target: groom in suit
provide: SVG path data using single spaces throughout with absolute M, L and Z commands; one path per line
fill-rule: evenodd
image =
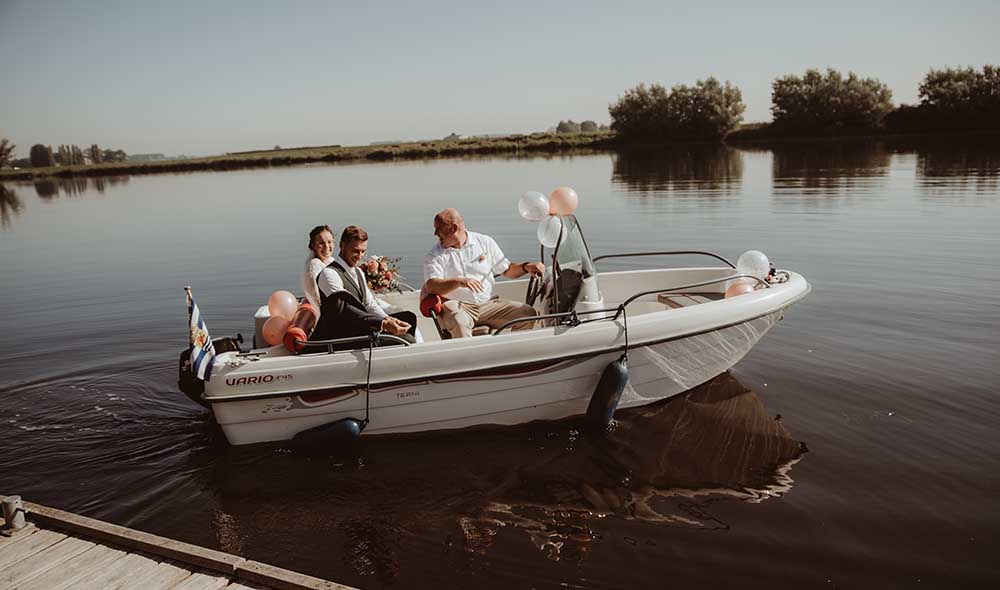
M 367 251 L 368 234 L 359 226 L 349 226 L 342 231 L 339 247 L 339 253 L 317 278 L 317 284 L 320 297 L 320 319 L 310 340 L 321 340 L 359 336 L 382 332 L 398 336 L 415 343 L 416 315 L 406 311 L 387 314 L 378 303 L 368 286 L 362 270 L 357 266 Z

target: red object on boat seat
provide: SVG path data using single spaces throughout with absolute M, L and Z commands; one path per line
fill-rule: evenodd
M 282 339 L 283 344 L 288 351 L 293 352 L 299 352 L 304 348 L 304 344 L 299 344 L 295 341 L 306 341 L 311 334 L 318 320 L 318 316 L 313 306 L 306 302 L 302 302 L 299 306 L 289 322 L 289 325 Z
M 435 294 L 430 294 L 422 299 L 420 305 L 420 312 L 426 317 L 434 317 L 441 314 L 443 307 L 443 298 Z

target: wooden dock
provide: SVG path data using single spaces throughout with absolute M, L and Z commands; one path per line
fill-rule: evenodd
M 0 538 L 0 590 L 109 590 L 113 589 L 178 590 L 355 590 L 350 587 L 225 553 L 115 525 L 24 501 L 23 506 L 24 527 L 14 531 L 10 530 L 13 518 Z M 15 497 L 0 497 L 0 502 Z

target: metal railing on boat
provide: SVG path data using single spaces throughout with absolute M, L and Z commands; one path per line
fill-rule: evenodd
M 738 279 L 750 279 L 756 281 L 756 285 L 763 285 L 765 289 L 772 287 L 768 282 L 752 275 L 740 274 L 711 280 L 676 286 L 665 289 L 658 289 L 638 292 L 629 297 L 618 306 L 594 310 L 581 311 L 573 310 L 566 312 L 534 316 L 515 319 L 505 323 L 491 333 L 495 336 L 500 334 L 503 330 L 520 323 L 552 319 L 564 319 L 558 324 L 572 326 L 597 321 L 615 321 L 624 313 L 627 306 L 641 297 L 657 294 L 663 294 L 725 282 Z M 604 317 L 581 320 L 580 315 L 595 315 L 605 313 Z M 614 312 L 613 316 L 607 316 L 610 312 Z
M 303 348 L 326 346 L 328 355 L 338 351 L 334 348 L 338 345 L 357 344 L 365 343 L 369 344 L 373 338 L 378 342 L 387 341 L 391 342 L 396 345 L 410 346 L 410 342 L 398 336 L 382 333 L 376 333 L 371 335 L 367 335 L 334 339 L 307 341 L 296 339 L 294 344 L 305 347 Z M 340 352 L 351 350 L 359 350 L 355 347 L 353 348 L 342 348 Z
M 633 257 L 654 256 L 669 255 L 702 255 L 712 257 L 725 263 L 731 268 L 735 269 L 736 267 L 731 261 L 719 255 L 705 251 L 662 251 L 658 252 L 645 252 L 625 253 L 601 255 L 593 258 L 591 262 L 596 262 L 603 259 Z

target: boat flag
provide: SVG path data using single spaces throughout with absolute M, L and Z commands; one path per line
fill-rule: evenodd
M 193 374 L 204 381 L 209 381 L 215 357 L 215 351 L 210 335 L 189 287 L 184 287 L 187 297 L 189 316 L 189 337 L 190 353 L 189 357 Z

